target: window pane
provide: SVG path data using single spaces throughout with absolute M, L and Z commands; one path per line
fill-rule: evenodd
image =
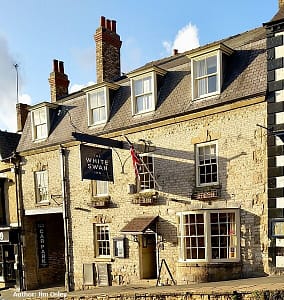
M 227 259 L 235 257 L 237 239 L 235 229 L 236 224 L 235 223 L 235 213 L 211 213 L 210 217 L 211 223 L 211 233 L 212 259 Z
M 184 216 L 183 220 L 184 220 L 184 231 L 183 234 L 185 235 L 180 237 L 180 242 L 184 244 L 184 251 L 183 256 L 182 254 L 183 259 L 205 259 L 205 239 L 204 216 L 202 213 L 197 214 L 191 213 L 193 214 L 188 214 Z
M 218 181 L 216 151 L 216 144 L 212 144 L 212 145 L 199 146 L 197 149 L 198 153 L 198 160 L 197 162 L 198 168 L 197 168 L 199 180 L 199 184 L 201 184 L 214 183 Z
M 206 69 L 205 60 L 200 60 L 196 62 L 196 76 L 199 77 L 206 75 Z
M 152 89 L 151 84 L 151 77 L 148 77 L 144 79 L 144 82 L 143 87 L 144 87 L 143 91 L 144 93 L 151 92 Z
M 142 96 L 138 97 L 136 99 L 136 104 L 137 112 L 141 112 L 143 111 L 144 97 Z
M 96 184 L 96 195 L 107 195 L 108 193 L 108 182 L 106 181 L 97 181 Z
M 209 74 L 216 73 L 217 71 L 217 56 L 213 56 L 208 58 L 207 59 L 207 74 Z
M 200 79 L 197 81 L 198 85 L 198 96 L 203 96 L 201 95 L 207 94 L 207 78 L 202 78 L 204 79 Z
M 40 172 L 35 172 L 34 177 L 35 175 L 35 186 L 36 202 L 48 201 L 48 178 L 47 171 L 38 171 Z
M 110 244 L 109 229 L 108 225 L 95 225 L 96 235 L 96 248 L 97 246 L 96 252 L 98 256 L 106 256 L 110 255 Z
M 139 95 L 143 93 L 143 84 L 142 80 L 135 80 L 134 83 L 134 91 L 135 95 Z
M 208 93 L 212 93 L 217 91 L 217 76 L 215 75 L 216 76 L 212 76 L 208 77 Z
M 139 171 L 140 183 L 140 187 L 142 190 L 145 189 L 153 189 L 155 188 L 154 173 L 153 159 L 151 156 L 143 155 L 145 156 L 141 156 L 143 163 L 144 164 L 140 165 Z

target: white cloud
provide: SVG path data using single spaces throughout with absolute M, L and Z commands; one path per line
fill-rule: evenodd
M 0 71 L 1 69 L 0 78 L 0 130 L 5 130 L 15 132 L 17 127 L 16 118 L 16 104 L 17 100 L 16 83 L 16 70 L 14 66 L 15 62 L 9 50 L 7 41 L 4 37 L 0 35 Z M 31 98 L 27 94 L 23 95 L 19 95 L 19 101 L 26 103 L 31 103 Z
M 200 43 L 199 45 L 198 28 L 190 23 L 184 27 L 179 30 L 173 42 L 167 41 L 163 41 L 163 46 L 168 54 L 172 55 L 174 49 L 177 49 L 180 53 L 199 47 Z
M 72 93 L 80 90 L 88 86 L 95 84 L 95 82 L 91 81 L 86 84 L 72 84 L 70 87 L 70 93 Z

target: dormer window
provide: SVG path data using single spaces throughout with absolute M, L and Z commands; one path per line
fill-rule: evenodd
M 132 115 L 138 115 L 153 111 L 155 110 L 157 101 L 157 92 L 159 87 L 159 83 L 163 75 L 167 72 L 157 67 L 151 67 L 150 69 L 135 71 L 128 76 L 131 78 L 131 88 L 132 110 Z
M 48 137 L 50 126 L 50 113 L 51 109 L 54 109 L 58 107 L 58 105 L 47 102 L 43 102 L 38 105 L 35 106 L 30 109 L 31 113 L 31 115 L 32 137 L 33 141 L 40 141 L 45 139 Z
M 134 95 L 133 95 L 135 114 L 138 114 L 149 111 L 153 111 L 155 108 L 154 96 L 153 89 L 154 84 L 153 83 L 153 76 L 148 76 L 139 79 L 133 80 L 133 89 Z
M 93 126 L 106 123 L 108 119 L 110 111 L 110 105 L 112 101 L 112 93 L 119 88 L 119 86 L 111 83 L 104 82 L 93 86 L 91 86 L 84 89 L 87 93 L 87 100 L 88 122 L 88 126 Z
M 204 49 L 198 49 L 187 56 L 191 58 L 192 90 L 193 99 L 196 100 L 222 93 L 221 92 L 222 82 L 223 77 L 224 63 L 225 57 L 232 54 L 233 50 L 222 44 L 218 44 Z
M 198 98 L 215 93 L 219 91 L 219 78 L 217 70 L 217 66 L 220 64 L 217 64 L 218 56 L 214 55 L 212 56 L 205 57 L 199 60 L 194 60 L 193 62 L 194 78 L 194 87 L 195 97 Z
M 36 110 L 32 112 L 33 122 L 33 126 L 34 140 L 38 140 L 47 138 L 48 133 L 47 130 L 47 109 L 46 107 L 42 107 L 42 108 Z
M 93 125 L 103 123 L 105 123 L 107 118 L 107 109 L 106 92 L 105 88 L 102 88 L 94 92 L 88 94 L 89 115 L 89 125 Z

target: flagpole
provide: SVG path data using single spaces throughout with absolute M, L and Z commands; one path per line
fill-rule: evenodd
M 151 177 L 158 188 L 160 191 L 161 187 L 158 183 L 151 171 L 150 171 L 148 167 L 144 162 L 143 160 L 139 158 L 139 159 L 141 163 L 145 168 L 148 173 L 149 173 L 150 177 Z M 124 137 L 129 145 L 129 146 L 134 148 L 133 143 L 131 143 L 129 139 L 124 135 Z M 138 175 L 139 179 L 140 181 L 140 178 Z

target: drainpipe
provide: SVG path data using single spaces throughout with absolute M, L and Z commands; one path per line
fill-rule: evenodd
M 67 205 L 66 188 L 66 182 L 67 178 L 66 177 L 66 149 L 64 148 L 60 145 L 60 149 L 59 150 L 60 153 L 61 171 L 62 195 L 63 203 L 63 219 L 64 225 L 65 257 L 65 287 L 68 293 L 69 292 L 71 291 L 70 268 L 70 263 L 69 244 L 68 223 L 68 209 Z
M 13 154 L 10 159 L 14 166 L 15 179 L 16 197 L 17 222 L 18 227 L 17 240 L 17 259 L 15 262 L 16 266 L 16 270 L 18 279 L 16 283 L 19 285 L 18 288 L 20 291 L 24 290 L 24 286 L 25 286 L 24 282 L 23 261 L 22 237 L 23 217 L 23 213 L 22 215 L 23 209 L 22 195 L 21 190 L 22 192 L 21 175 L 20 166 L 21 158 L 17 153 L 13 153 Z

